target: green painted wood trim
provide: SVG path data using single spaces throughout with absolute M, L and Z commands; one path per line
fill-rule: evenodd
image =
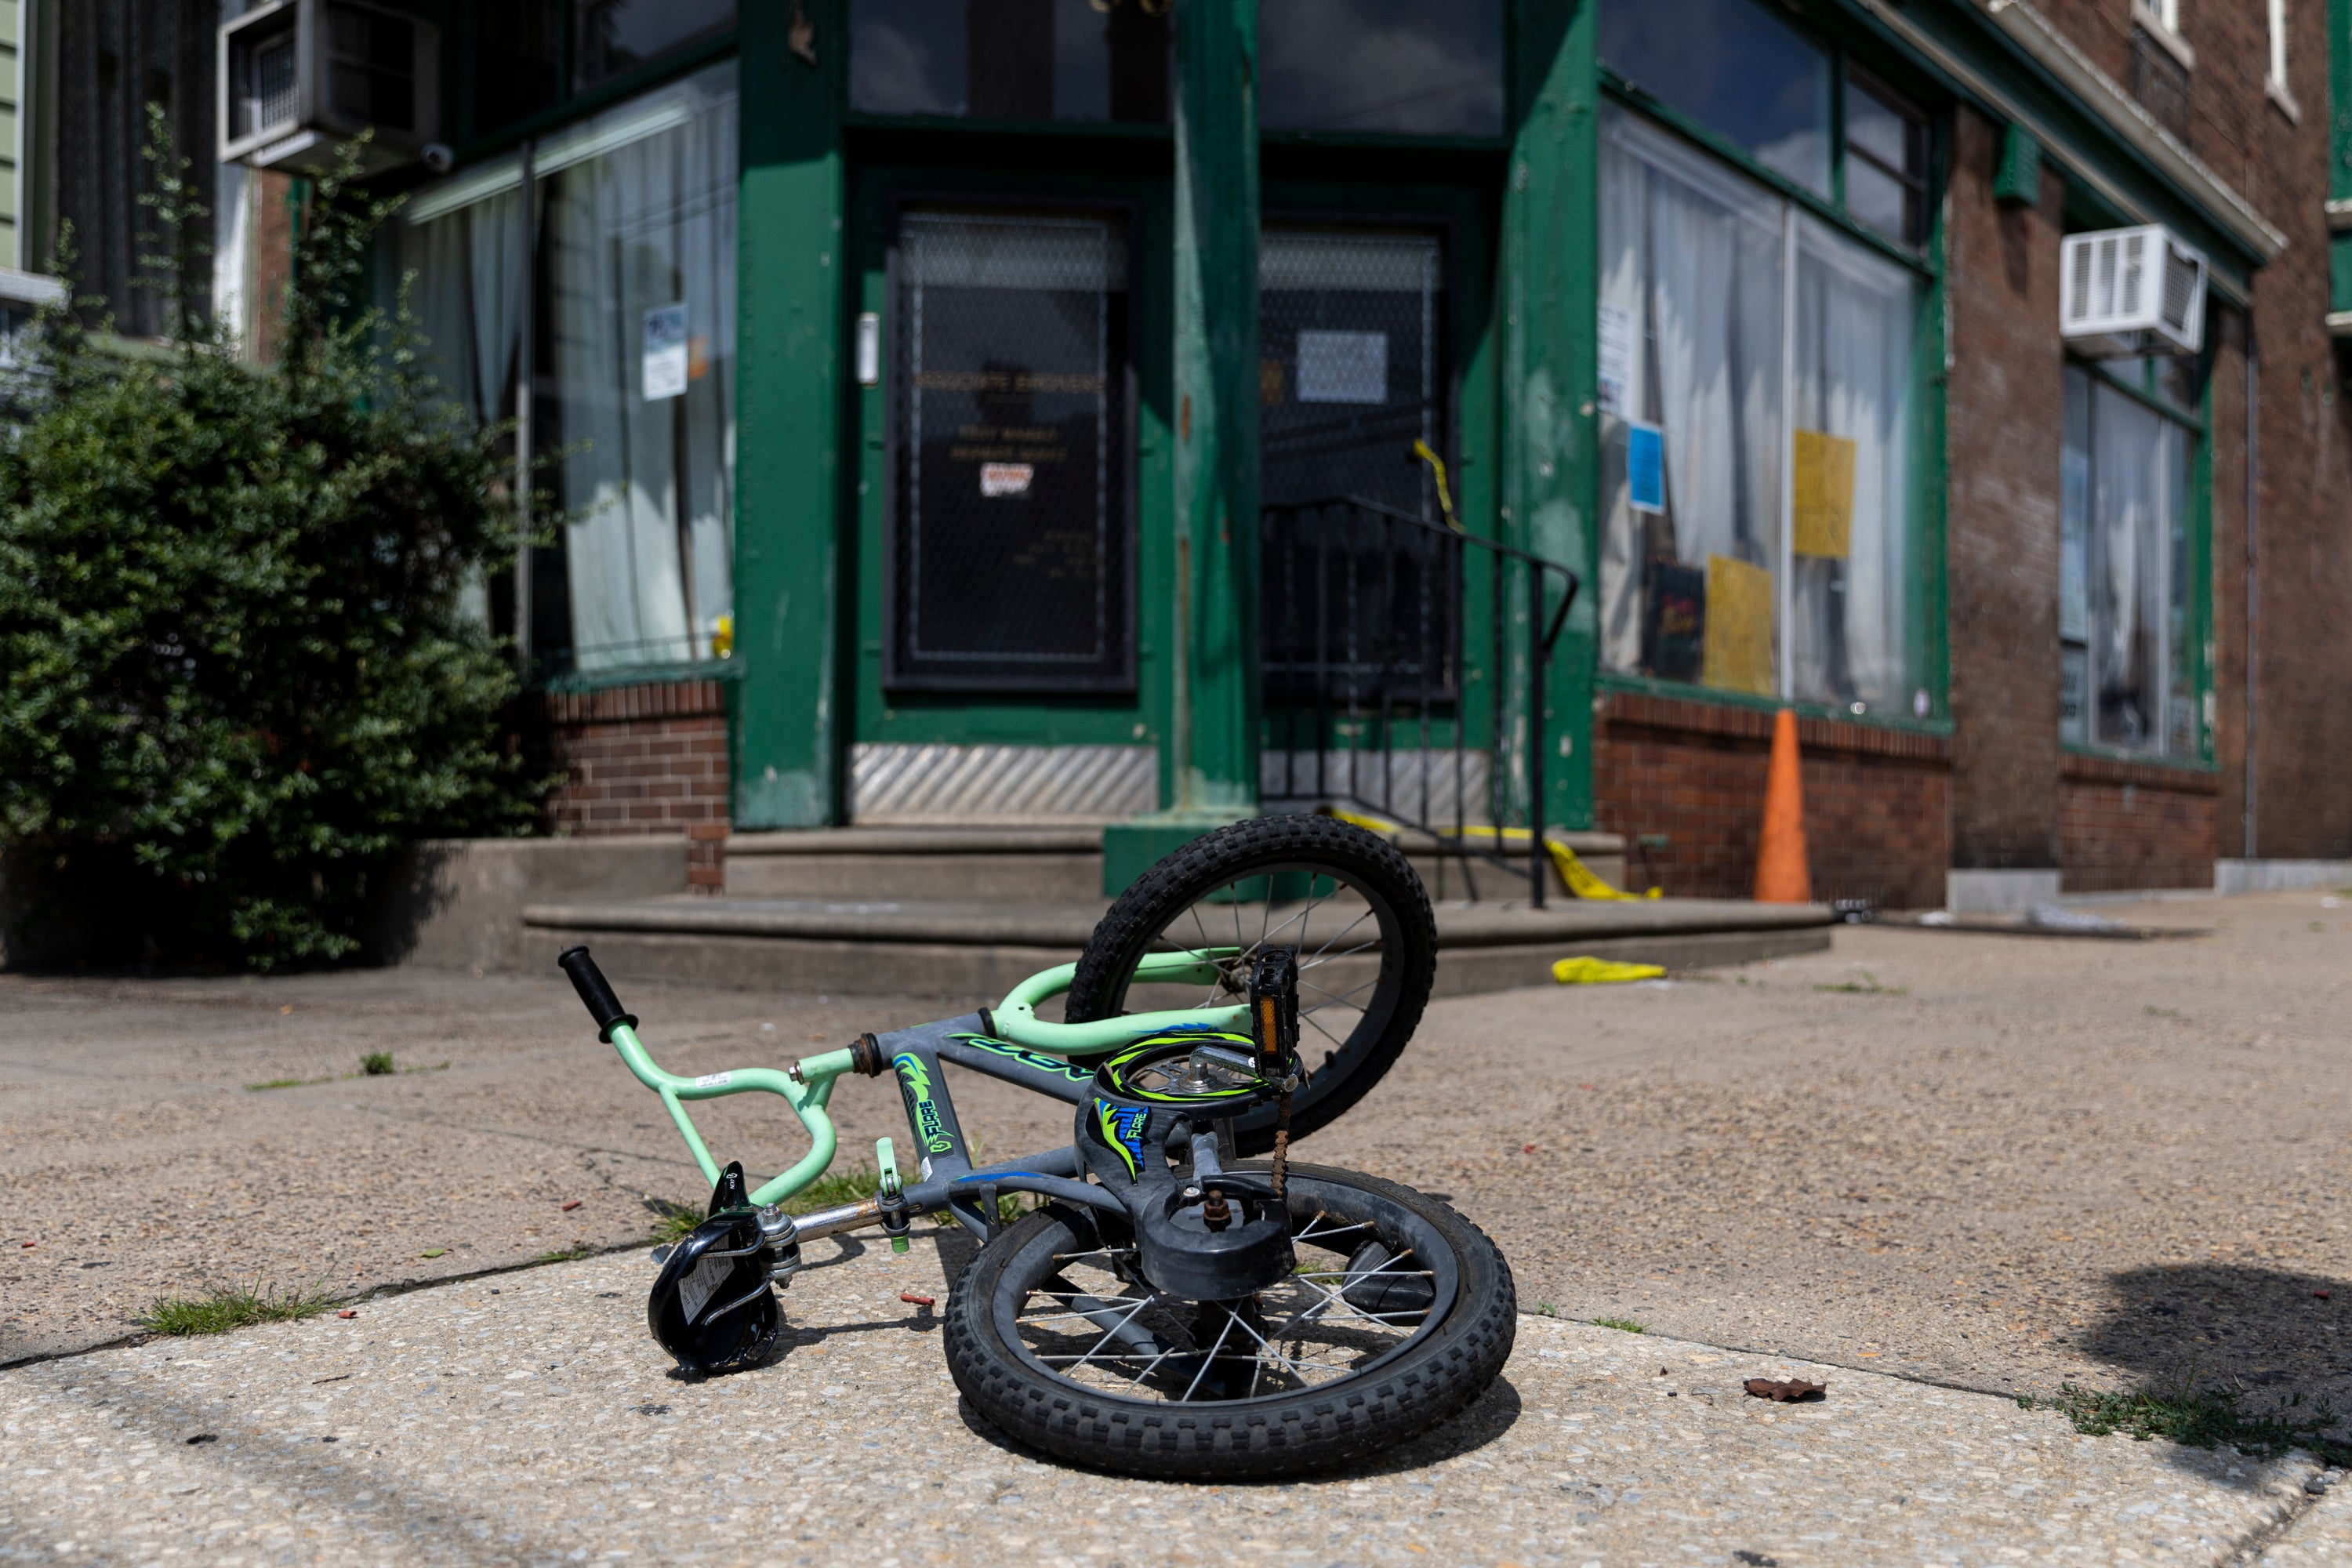
M 2219 763 L 2210 759 L 2184 758 L 2115 747 L 2064 741 L 2061 746 L 2062 754 L 2148 766 L 2194 775 L 2212 775 L 2221 772 Z
M 2352 310 L 2352 234 L 2333 234 L 2329 238 L 2330 312 Z M 2352 103 L 2347 103 L 2347 109 L 2352 109 Z M 2352 120 L 2352 113 L 2345 117 Z
M 2003 128 L 1999 161 L 1991 190 L 1995 199 L 2002 204 L 2033 205 L 2040 200 L 2042 153 L 2040 143 L 2022 127 L 2012 122 Z
M 1598 304 L 1598 0 L 1515 0 L 1512 12 L 1514 136 L 1504 204 L 1497 308 L 1503 322 L 1503 521 L 1505 539 L 1534 553 L 1570 564 L 1582 581 L 1578 598 L 1546 670 L 1544 712 L 1527 713 L 1528 627 L 1525 589 L 1507 588 L 1504 621 L 1508 704 L 1496 762 L 1506 777 L 1521 778 L 1528 747 L 1543 749 L 1544 800 L 1508 804 L 1550 826 L 1579 829 L 1592 827 L 1591 697 L 1597 655 L 1598 468 L 1595 322 Z
M 1171 732 L 1175 809 L 1248 816 L 1256 812 L 1258 779 L 1257 582 L 1258 578 L 1258 234 L 1260 209 L 1256 100 L 1257 0 L 1177 0 L 1174 215 L 1175 284 L 1175 634 Z
M 1790 707 L 1800 716 L 1840 723 L 1947 739 L 1954 733 L 1954 726 L 1947 717 L 1918 721 L 1896 714 L 1873 712 L 1857 715 L 1845 706 L 1761 696 L 1603 669 L 1595 676 L 1595 693 L 1620 692 L 1769 712 Z
M 740 664 L 739 740 L 733 753 L 733 823 L 742 829 L 823 826 L 836 821 L 842 806 L 837 587 L 840 525 L 842 308 L 844 174 L 838 102 L 847 37 L 840 0 L 805 0 L 820 64 L 809 67 L 789 50 L 790 6 L 747 6 L 740 28 L 741 172 L 739 191 L 739 423 L 751 434 L 738 454 L 735 587 Z
M 547 679 L 539 689 L 551 694 L 582 694 L 643 685 L 682 684 L 709 680 L 734 683 L 742 678 L 744 668 L 739 661 L 727 659 L 629 666 L 587 672 L 573 672 Z

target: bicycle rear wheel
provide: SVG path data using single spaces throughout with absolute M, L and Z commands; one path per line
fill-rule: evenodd
M 1210 833 L 1163 858 L 1125 892 L 1098 923 L 1077 965 L 1066 1006 L 1069 1021 L 1086 1022 L 1133 1012 L 1226 1005 L 1243 1000 L 1257 952 L 1271 945 L 1298 947 L 1300 1049 L 1310 1077 L 1293 1099 L 1292 1136 L 1303 1138 L 1337 1117 L 1368 1092 L 1394 1061 L 1419 1023 L 1433 980 L 1437 944 L 1426 890 L 1404 857 L 1384 839 L 1334 819 L 1297 814 L 1250 819 Z M 1205 988 L 1132 984 L 1134 967 L 1148 952 L 1218 950 L 1220 978 Z M 1241 1152 L 1262 1155 L 1271 1150 L 1276 1110 L 1268 1103 L 1235 1120 Z

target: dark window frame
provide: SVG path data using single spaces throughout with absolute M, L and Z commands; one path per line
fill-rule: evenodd
M 893 190 L 887 198 L 880 352 L 884 393 L 881 581 L 882 689 L 886 694 L 1031 697 L 1132 697 L 1139 692 L 1139 379 L 1137 367 L 1135 289 L 1142 204 L 1137 199 L 911 187 Z M 1116 216 L 1121 226 L 1127 255 L 1129 312 L 1121 390 L 1124 405 L 1114 438 L 1122 443 L 1122 473 L 1114 527 L 1121 544 L 1119 581 L 1111 586 L 1120 616 L 1115 671 L 1101 677 L 931 674 L 902 668 L 900 605 L 902 529 L 900 475 L 903 448 L 901 405 L 908 389 L 898 384 L 903 327 L 897 303 L 900 296 L 902 218 L 910 209 L 1005 216 L 1065 214 Z

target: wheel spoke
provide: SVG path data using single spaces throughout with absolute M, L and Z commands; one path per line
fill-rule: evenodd
M 1211 1365 L 1218 1359 L 1235 1317 L 1234 1313 L 1227 1311 L 1225 1322 L 1221 1329 L 1217 1340 L 1178 1402 L 1188 1402 Z

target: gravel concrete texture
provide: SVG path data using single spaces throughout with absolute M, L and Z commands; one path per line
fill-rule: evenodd
M 2308 892 L 2102 909 L 2126 920 L 2211 928 L 2212 935 L 2147 943 L 1843 927 L 1832 952 L 1636 987 L 1560 987 L 1440 1001 L 1390 1077 L 1355 1111 L 1303 1146 L 1307 1158 L 1373 1171 L 1445 1194 L 1504 1246 L 1526 1302 L 1577 1318 L 1628 1317 L 1670 1335 L 2002 1392 L 2128 1386 L 2186 1373 L 2245 1388 L 2250 1409 L 2299 1392 L 2352 1412 L 2352 909 Z M 542 979 L 399 972 L 257 980 L 0 980 L 0 1363 L 113 1340 L 160 1293 L 256 1279 L 351 1291 L 448 1277 L 644 1237 L 646 1195 L 698 1202 L 700 1182 L 655 1101 L 619 1069 L 552 969 Z M 782 1059 L 981 1001 L 826 998 L 649 985 L 625 993 L 662 1059 L 688 1073 Z M 1006 1156 L 1067 1139 L 1065 1109 L 958 1075 L 965 1123 Z M 769 1172 L 798 1155 L 797 1128 L 772 1108 L 738 1098 L 698 1111 L 716 1146 Z M 836 1095 L 846 1164 L 904 1124 L 889 1086 L 852 1079 Z M 350 1073 L 370 1049 L 427 1071 L 251 1092 L 243 1084 Z
M 1110 1479 L 1042 1464 L 1006 1448 L 961 1412 L 930 1311 L 898 1300 L 900 1289 L 937 1292 L 956 1263 L 930 1237 L 908 1256 L 848 1245 L 792 1283 L 785 1348 L 766 1366 L 714 1381 L 678 1378 L 641 1332 L 646 1258 L 628 1253 L 360 1303 L 356 1315 L 57 1359 L 0 1373 L 0 1560 L 25 1563 L 381 1563 L 596 1562 L 1120 1565 L 1249 1561 L 1302 1564 L 1777 1564 L 1786 1568 L 1902 1563 L 2220 1563 L 2292 1537 L 2313 1509 L 2306 1458 L 2265 1463 L 2169 1446 L 2080 1437 L 2055 1415 L 1912 1380 L 1529 1317 L 1503 1380 L 1458 1419 L 1362 1468 L 1295 1484 L 1195 1486 Z M 1825 1402 L 1776 1406 L 1739 1392 L 1749 1374 L 1825 1381 Z

